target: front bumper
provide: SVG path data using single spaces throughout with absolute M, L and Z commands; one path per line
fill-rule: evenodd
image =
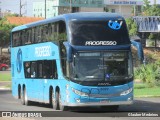
M 97 102 L 93 102 L 79 103 L 65 103 L 64 106 L 72 106 L 70 107 L 74 106 L 72 107 L 85 106 L 105 106 L 118 105 L 129 105 L 133 104 L 133 101 L 121 101 L 117 102 L 109 102 L 105 103 L 107 102 L 103 103 Z

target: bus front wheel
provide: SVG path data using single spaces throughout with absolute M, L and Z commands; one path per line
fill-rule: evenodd
M 59 101 L 58 96 L 58 92 L 57 90 L 55 95 L 54 97 L 54 92 L 52 90 L 52 103 L 53 109 L 58 110 L 59 110 L 59 102 L 58 99 Z
M 56 91 L 55 97 L 54 98 L 54 93 L 52 93 L 52 101 L 53 109 L 58 110 L 66 111 L 67 109 L 67 107 L 62 105 L 60 92 Z
M 60 91 L 58 96 L 59 98 L 59 106 L 60 110 L 64 111 L 68 110 L 68 107 L 63 105 L 62 106 L 62 101 Z

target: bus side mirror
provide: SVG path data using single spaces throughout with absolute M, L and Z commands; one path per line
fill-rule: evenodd
M 132 45 L 137 49 L 138 60 L 139 59 L 142 63 L 144 61 L 144 57 L 143 48 L 141 43 L 135 40 L 131 40 Z

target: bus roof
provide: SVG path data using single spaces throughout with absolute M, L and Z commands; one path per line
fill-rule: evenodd
M 49 23 L 58 21 L 63 20 L 67 23 L 72 20 L 78 20 L 82 21 L 85 20 L 83 21 L 87 20 L 85 21 L 90 20 L 92 21 L 97 20 L 116 20 L 121 19 L 119 20 L 124 20 L 124 18 L 120 16 L 120 15 L 116 13 L 100 12 L 81 12 L 77 13 L 73 13 L 65 14 L 54 17 L 48 19 L 42 20 L 35 22 L 31 22 L 33 23 L 26 24 L 19 26 L 16 27 L 12 29 L 12 32 L 14 32 L 22 30 L 33 27 L 40 25 L 41 25 Z

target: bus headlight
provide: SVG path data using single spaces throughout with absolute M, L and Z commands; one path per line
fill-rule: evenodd
M 87 97 L 89 96 L 89 94 L 84 92 L 82 92 L 73 88 L 72 87 L 72 91 L 76 94 L 80 96 Z
M 132 92 L 133 89 L 131 88 L 127 90 L 122 92 L 120 95 L 123 96 L 128 94 Z

